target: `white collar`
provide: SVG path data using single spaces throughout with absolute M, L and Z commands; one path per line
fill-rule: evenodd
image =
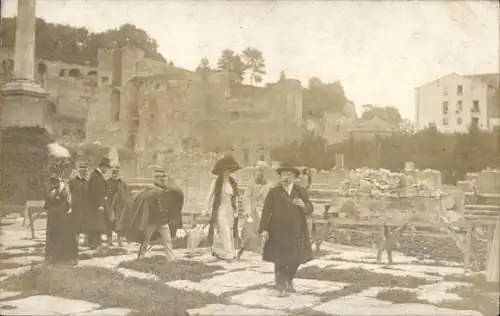
M 292 181 L 289 185 L 283 186 L 285 190 L 288 194 L 289 195 L 291 195 L 291 191 L 292 193 L 294 183 Z

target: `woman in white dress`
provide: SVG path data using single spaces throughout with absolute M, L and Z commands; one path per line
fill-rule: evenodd
M 232 155 L 227 155 L 216 162 L 212 173 L 217 176 L 211 185 L 207 199 L 207 205 L 204 216 L 207 216 L 210 209 L 210 225 L 208 237 L 208 241 L 212 244 L 212 254 L 216 257 L 223 260 L 233 260 L 235 257 L 235 239 L 238 235 L 238 230 L 235 219 L 238 215 L 237 207 L 238 187 L 236 181 L 230 175 L 241 168 Z

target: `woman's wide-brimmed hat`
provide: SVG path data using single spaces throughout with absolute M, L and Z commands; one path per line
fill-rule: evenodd
M 296 177 L 300 176 L 301 172 L 298 168 L 287 162 L 282 162 L 276 171 L 280 176 L 282 172 L 292 172 L 294 173 Z
M 228 171 L 232 173 L 240 169 L 241 169 L 241 167 L 232 155 L 225 155 L 225 156 L 218 160 L 215 165 L 212 171 L 213 175 L 221 175 L 224 171 Z

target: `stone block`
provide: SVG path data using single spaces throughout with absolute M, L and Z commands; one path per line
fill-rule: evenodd
M 289 314 L 285 312 L 278 310 L 274 310 L 255 308 L 249 308 L 237 305 L 210 304 L 205 306 L 201 308 L 188 310 L 188 315 L 193 316 L 222 316 L 245 315 L 252 316 L 250 315 L 261 316 L 285 316 Z
M 0 309 L 0 314 L 3 315 L 68 315 L 92 311 L 93 310 L 99 308 L 98 304 L 93 303 L 81 300 L 75 300 L 45 295 L 38 295 L 17 300 L 1 302 Z M 2 308 L 2 306 L 9 306 L 6 308 Z
M 296 294 L 292 294 L 287 297 L 278 297 L 276 291 L 268 288 L 264 288 L 262 289 L 250 291 L 230 297 L 230 301 L 235 304 L 250 306 L 258 306 L 271 309 L 282 310 L 295 310 L 309 307 L 320 302 L 320 298 L 312 295 Z

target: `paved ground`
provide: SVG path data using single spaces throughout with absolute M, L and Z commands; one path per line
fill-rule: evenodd
M 214 260 L 205 248 L 192 252 L 180 249 L 175 251 L 179 258 L 212 266 L 218 265 L 223 267 L 198 281 L 177 279 L 165 282 L 159 275 L 117 266 L 122 262 L 134 260 L 136 246 L 130 245 L 113 249 L 107 257 L 100 257 L 97 253 L 86 250 L 82 252 L 86 260 L 80 260 L 78 266 L 85 267 L 103 267 L 120 273 L 128 278 L 151 280 L 188 293 L 210 293 L 224 298 L 222 302 L 199 306 L 188 311 L 189 315 L 303 315 L 327 315 L 358 316 L 367 315 L 396 316 L 405 315 L 482 316 L 481 312 L 471 309 L 455 309 L 463 299 L 454 289 L 474 286 L 466 282 L 450 281 L 449 276 L 463 273 L 463 269 L 457 263 L 445 262 L 426 262 L 398 254 L 393 257 L 397 265 L 388 266 L 376 263 L 373 250 L 327 243 L 323 248 L 327 251 L 302 268 L 296 281 L 297 293 L 285 298 L 278 297 L 272 288 L 273 276 L 272 265 L 262 262 L 257 254 L 248 253 L 241 262 L 225 263 Z M 104 308 L 93 302 L 43 295 L 28 296 L 24 293 L 7 291 L 2 289 L 0 296 L 0 315 L 126 315 L 134 311 L 127 308 Z M 5 219 L 1 238 L 2 250 L 0 281 L 4 281 L 10 276 L 28 271 L 32 265 L 43 260 L 43 222 L 37 223 L 37 240 L 30 240 L 29 235 L 22 227 L 19 219 L 11 217 Z M 367 277 L 382 276 L 392 278 L 395 285 L 388 287 L 387 282 L 367 282 L 357 279 L 350 283 L 349 276 L 354 272 L 364 271 Z M 384 295 L 395 292 L 413 297 L 407 300 L 384 299 Z M 414 280 L 415 285 L 397 286 L 404 278 Z M 161 251 L 155 247 L 150 255 L 161 255 Z M 356 282 L 364 284 L 355 291 L 351 291 Z M 316 270 L 327 276 L 323 279 L 317 274 L 313 275 Z

